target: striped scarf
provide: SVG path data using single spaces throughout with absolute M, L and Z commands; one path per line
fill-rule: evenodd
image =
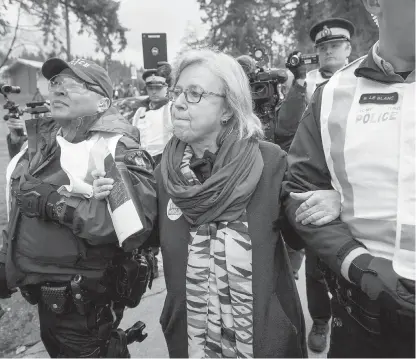
M 220 221 L 191 226 L 188 248 L 188 258 L 186 278 L 187 325 L 188 339 L 188 351 L 189 357 L 198 358 L 216 358 L 220 357 L 233 358 L 239 357 L 244 358 L 253 357 L 253 304 L 252 281 L 252 245 L 248 230 L 247 216 L 245 209 L 239 219 L 230 222 Z M 201 185 L 195 174 L 189 167 L 193 154 L 191 147 L 186 145 L 180 169 L 189 186 Z

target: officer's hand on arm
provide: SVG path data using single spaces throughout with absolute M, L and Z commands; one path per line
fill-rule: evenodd
M 90 173 L 94 179 L 93 184 L 93 196 L 98 200 L 102 200 L 109 196 L 110 193 L 113 187 L 114 180 L 110 178 L 105 178 L 105 172 L 98 170 L 94 170 Z
M 294 66 L 292 61 L 294 57 L 300 57 L 302 53 L 296 50 L 289 55 L 286 63 L 286 67 L 291 71 L 294 76 L 294 78 L 297 82 L 303 86 L 305 82 L 306 76 L 306 66 L 300 62 L 295 65 Z
M 341 210 L 341 201 L 340 194 L 334 190 L 320 190 L 316 191 L 310 191 L 302 193 L 297 193 L 291 192 L 290 195 L 293 199 L 303 202 L 295 212 L 296 218 L 296 222 L 300 222 L 304 225 L 311 224 L 317 226 L 322 226 L 330 222 L 339 217 Z
M 302 238 L 307 246 L 311 249 L 337 274 L 341 274 L 341 266 L 347 256 L 356 249 L 362 250 L 364 246 L 353 237 L 347 224 L 343 223 L 339 217 L 322 226 L 306 225 L 296 221 L 299 213 L 297 211 L 304 201 L 295 199 L 290 193 L 303 193 L 320 190 L 332 190 L 331 176 L 327 166 L 321 138 L 320 119 L 321 101 L 323 86 L 317 88 L 302 118 L 288 154 L 288 169 L 283 186 L 283 198 L 286 215 L 290 223 Z

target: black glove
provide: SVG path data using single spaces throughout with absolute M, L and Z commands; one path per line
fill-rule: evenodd
M 37 217 L 45 220 L 49 219 L 54 220 L 54 207 L 61 197 L 52 185 L 44 183 L 33 177 L 27 174 L 26 173 L 25 179 L 20 185 L 20 189 L 15 192 L 16 200 L 17 204 L 20 208 L 22 214 L 30 218 Z
M 293 65 L 292 66 L 291 61 L 294 56 L 296 56 L 300 58 L 301 54 L 302 53 L 296 50 L 289 55 L 286 63 L 286 67 L 291 71 L 294 76 L 294 79 L 306 79 L 306 66 L 299 61 L 298 65 Z
M 375 257 L 369 254 L 362 254 L 353 260 L 348 273 L 351 280 L 360 286 L 361 290 L 372 300 L 379 300 L 382 310 L 393 312 L 406 312 L 414 315 L 415 305 L 415 282 L 399 276 L 394 270 L 392 265 L 392 261 L 379 257 Z
M 13 293 L 17 291 L 15 289 L 11 290 L 8 288 L 6 276 L 6 272 L 4 263 L 0 263 L 0 298 L 3 299 L 10 298 Z

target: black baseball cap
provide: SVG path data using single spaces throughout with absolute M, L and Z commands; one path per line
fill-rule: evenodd
M 107 97 L 111 100 L 113 96 L 113 85 L 108 73 L 104 68 L 89 60 L 80 58 L 81 59 L 75 59 L 69 62 L 63 60 L 58 58 L 50 58 L 42 65 L 42 75 L 48 80 L 62 72 L 63 70 L 68 68 L 74 72 L 76 76 L 90 85 L 94 85 L 99 87 Z

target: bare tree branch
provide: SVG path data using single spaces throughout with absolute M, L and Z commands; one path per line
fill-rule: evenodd
M 4 58 L 3 61 L 0 65 L 0 69 L 5 65 L 8 60 L 10 55 L 12 51 L 16 40 L 19 27 L 20 18 L 21 12 L 21 6 L 19 6 L 17 18 L 16 25 L 13 38 L 10 45 L 9 49 Z

